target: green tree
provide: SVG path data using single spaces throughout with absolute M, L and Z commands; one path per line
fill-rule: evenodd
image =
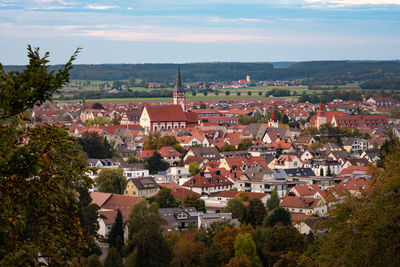
M 233 198 L 228 201 L 227 205 L 224 209 L 224 212 L 227 212 L 232 213 L 232 218 L 236 218 L 240 221 L 242 222 L 245 216 L 246 212 L 246 208 L 244 204 L 239 199 Z
M 172 258 L 172 251 L 162 234 L 161 223 L 162 218 L 158 210 L 158 204 L 154 202 L 149 205 L 146 200 L 142 200 L 132 208 L 129 219 L 128 227 L 129 229 L 128 242 L 125 253 L 128 254 L 129 262 L 135 264 L 132 266 L 168 266 Z
M 182 205 L 185 207 L 192 207 L 196 208 L 197 211 L 201 211 L 205 212 L 206 211 L 205 206 L 205 202 L 200 197 L 193 194 L 194 195 L 186 196 L 184 199 Z
M 236 146 L 235 145 L 231 145 L 231 144 L 226 143 L 221 147 L 220 151 L 223 152 L 235 151 L 236 150 Z
M 145 161 L 146 165 L 149 170 L 150 174 L 155 174 L 159 171 L 164 171 L 168 169 L 169 167 L 169 163 L 165 161 L 159 153 L 155 152 L 154 152 L 152 156 Z
M 262 96 L 262 91 L 259 91 L 258 94 L 258 96 Z
M 189 164 L 189 171 L 191 176 L 193 176 L 200 172 L 201 170 L 200 165 L 195 161 Z
M 89 158 L 100 159 L 108 158 L 107 157 L 107 151 L 104 145 L 104 138 L 96 132 L 91 131 L 91 132 L 87 131 L 82 133 L 82 136 L 78 139 L 80 144 L 81 145 L 84 152 L 86 152 Z
M 249 97 L 250 96 L 252 95 L 252 91 L 248 91 L 247 93 Z
M 276 189 L 275 188 L 271 194 L 270 193 L 270 198 L 268 199 L 266 204 L 269 211 L 271 211 L 276 208 L 279 207 L 280 201 L 280 199 L 278 193 Z
M 251 261 L 253 267 L 259 266 L 261 267 L 261 262 L 256 250 L 256 245 L 250 233 L 243 233 L 245 234 L 241 234 L 237 235 L 234 246 L 235 250 L 235 257 L 239 257 L 246 254 L 247 258 Z
M 253 142 L 251 138 L 245 138 L 243 139 L 239 142 L 237 150 L 246 150 L 253 145 Z
M 90 255 L 87 260 L 87 267 L 102 267 L 103 265 L 98 256 L 99 255 L 94 254 L 92 255 Z
M 92 105 L 92 109 L 100 110 L 104 110 L 105 109 L 101 103 L 97 102 Z
M 22 72 L 13 71 L 6 73 L 0 63 L 0 209 L 0 266 L 29 266 L 38 265 L 39 258 L 45 258 L 50 265 L 64 265 L 80 254 L 81 250 L 87 245 L 88 239 L 83 235 L 80 223 L 76 185 L 80 184 L 87 189 L 91 183 L 90 179 L 85 175 L 86 168 L 75 138 L 69 136 L 67 129 L 54 126 L 46 125 L 28 126 L 27 110 L 40 105 L 46 101 L 51 100 L 52 94 L 68 82 L 72 62 L 76 56 L 77 51 L 67 63 L 56 71 L 50 71 L 48 63 L 48 53 L 41 57 L 38 49 L 33 49 L 28 45 L 29 63 Z
M 241 92 L 238 91 L 237 93 L 236 91 L 236 95 L 239 96 L 241 95 Z
M 132 164 L 140 163 L 144 163 L 144 160 L 140 158 L 132 156 L 130 156 L 127 161 L 127 163 Z
M 157 202 L 160 208 L 169 208 L 178 207 L 179 205 L 178 201 L 176 199 L 172 193 L 171 189 L 165 187 L 161 187 L 161 189 L 153 198 L 154 201 Z
M 273 226 L 275 227 L 262 228 L 264 227 L 257 228 L 256 232 L 253 234 L 253 238 L 256 244 L 258 254 L 262 262 L 263 266 L 273 266 L 273 264 L 279 260 L 282 256 L 290 251 L 302 253 L 304 248 L 304 237 L 299 233 L 297 229 L 291 226 Z
M 121 254 L 122 250 L 122 246 L 125 244 L 123 243 L 124 237 L 124 226 L 122 214 L 118 208 L 117 214 L 115 218 L 115 222 L 107 236 L 107 242 L 109 243 L 110 247 L 116 248 L 119 253 Z
M 101 192 L 109 193 L 122 194 L 124 193 L 126 188 L 127 182 L 127 180 L 123 174 L 123 169 L 117 168 L 115 169 L 101 169 L 95 181 L 98 186 L 98 190 Z
M 201 103 L 199 107 L 201 109 L 206 109 L 207 107 L 205 103 Z
M 106 154 L 107 158 L 111 158 L 117 156 L 117 152 L 115 146 L 114 148 L 114 144 L 112 140 L 111 142 L 111 144 L 105 136 L 103 139 L 104 147 L 106 151 Z
M 280 207 L 277 207 L 269 214 L 265 217 L 264 225 L 270 227 L 272 227 L 278 224 L 286 226 L 290 226 L 291 224 L 291 216 L 288 210 L 284 208 Z
M 123 265 L 123 261 L 119 253 L 116 248 L 112 247 L 109 250 L 103 266 L 106 267 L 122 267 Z
M 266 209 L 264 205 L 261 201 L 260 199 L 250 199 L 250 201 L 246 216 L 246 222 L 250 224 L 254 227 L 263 223 L 263 221 L 266 215 Z
M 397 219 L 400 215 L 400 211 L 398 207 L 400 200 L 399 187 L 400 189 L 400 151 L 398 145 L 394 145 L 389 150 L 385 157 L 383 164 L 383 169 L 373 168 L 371 170 L 372 175 L 371 188 L 360 194 L 356 195 L 348 194 L 344 202 L 336 205 L 334 209 L 331 209 L 329 215 L 327 223 L 321 227 L 321 230 L 330 229 L 321 241 L 321 245 L 319 259 L 320 264 L 326 266 L 338 266 L 342 265 L 351 266 L 395 266 L 400 264 L 399 244 L 398 239 L 400 235 L 400 227 Z
M 230 91 L 225 91 L 225 95 L 228 96 L 230 95 Z

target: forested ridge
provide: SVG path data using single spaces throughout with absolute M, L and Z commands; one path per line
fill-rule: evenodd
M 372 80 L 377 79 L 385 80 L 389 79 L 396 80 L 400 79 L 400 61 L 309 61 L 311 62 L 285 63 L 239 63 L 235 62 L 215 63 L 193 63 L 181 64 L 181 71 L 185 82 L 214 81 L 228 81 L 244 79 L 246 75 L 250 75 L 252 80 L 276 80 L 311 79 L 312 83 L 317 84 L 339 84 L 348 82 Z M 174 82 L 178 64 L 147 64 L 104 64 L 92 65 L 76 64 L 71 72 L 71 79 L 94 80 L 122 80 L 131 78 L 131 77 L 154 82 Z M 4 66 L 5 71 L 18 70 L 22 70 L 24 66 L 10 66 Z M 54 65 L 51 69 L 57 69 L 61 67 L 60 65 Z

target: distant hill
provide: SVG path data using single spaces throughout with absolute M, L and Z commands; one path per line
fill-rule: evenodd
M 184 82 L 212 81 L 230 81 L 234 80 L 245 79 L 246 75 L 250 75 L 252 80 L 282 80 L 305 79 L 312 78 L 312 83 L 329 84 L 338 84 L 347 82 L 362 81 L 374 79 L 400 79 L 400 61 L 311 61 L 306 62 L 244 63 L 229 62 L 223 63 L 193 63 L 181 64 L 181 69 L 182 77 Z M 132 77 L 155 82 L 174 82 L 178 64 L 102 64 L 100 65 L 75 65 L 71 73 L 72 79 L 93 80 L 106 80 L 111 81 L 128 79 Z M 22 70 L 25 66 L 4 66 L 6 71 L 17 70 Z M 53 66 L 54 70 L 60 66 Z

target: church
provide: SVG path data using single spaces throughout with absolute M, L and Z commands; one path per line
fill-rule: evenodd
M 185 91 L 182 85 L 180 70 L 180 67 L 178 67 L 176 84 L 175 89 L 173 93 L 173 105 L 145 105 L 139 120 L 139 124 L 144 128 L 146 132 L 157 131 L 168 131 L 177 128 L 184 128 L 199 124 L 199 119 L 196 113 L 186 111 L 186 98 Z

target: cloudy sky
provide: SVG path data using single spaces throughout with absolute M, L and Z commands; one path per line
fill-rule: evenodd
M 26 46 L 30 44 L 44 51 L 50 51 L 52 63 L 64 63 L 77 47 L 84 48 L 76 62 L 81 64 L 116 63 L 147 63 L 170 62 L 177 63 L 231 61 L 254 62 L 320 60 L 335 59 L 400 59 L 400 0 L 129 0 L 98 1 L 76 0 L 0 0 L 0 63 L 5 64 L 26 64 Z

